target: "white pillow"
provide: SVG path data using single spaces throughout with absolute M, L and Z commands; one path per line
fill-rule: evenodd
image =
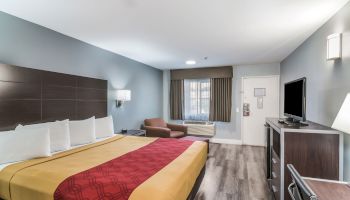
M 96 138 L 101 138 L 110 137 L 114 135 L 113 119 L 112 116 L 109 116 L 107 117 L 95 119 L 95 130 Z
M 81 145 L 82 144 L 86 144 L 94 142 L 96 138 L 95 131 L 95 117 L 91 117 L 91 118 L 85 120 L 73 121 L 69 121 L 69 125 L 70 135 L 71 146 Z
M 19 124 L 16 128 L 16 130 L 24 129 L 43 128 L 49 128 L 50 138 L 51 148 L 51 152 L 54 152 L 66 150 L 70 148 L 70 144 L 69 125 L 69 120 L 63 120 L 65 121 L 60 121 L 43 123 L 30 125 L 23 126 Z
M 51 156 L 50 147 L 50 137 L 48 128 L 40 128 L 36 129 L 25 129 L 12 131 L 8 134 L 0 134 L 0 164 L 21 161 L 35 158 Z

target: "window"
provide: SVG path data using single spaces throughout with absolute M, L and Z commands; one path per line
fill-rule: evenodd
M 185 110 L 184 114 L 185 116 L 185 120 L 194 120 L 207 121 L 209 120 L 210 100 L 210 79 L 186 79 L 188 80 L 184 80 L 184 97 L 185 99 L 184 104 Z

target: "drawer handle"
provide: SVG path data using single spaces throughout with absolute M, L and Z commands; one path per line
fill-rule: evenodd
M 277 178 L 277 177 L 275 172 L 272 172 L 272 175 L 274 179 Z
M 272 158 L 273 165 L 274 164 L 278 163 L 276 162 L 278 161 L 274 158 Z
M 272 185 L 272 189 L 273 193 L 279 192 L 278 191 L 278 190 L 276 186 Z

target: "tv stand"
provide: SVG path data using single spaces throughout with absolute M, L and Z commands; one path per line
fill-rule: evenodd
M 266 123 L 267 153 L 266 174 L 269 181 L 269 185 L 276 200 L 291 200 L 287 188 L 292 181 L 291 176 L 286 167 L 287 164 L 293 164 L 294 166 L 302 176 L 309 177 L 326 179 L 339 180 L 343 180 L 343 150 L 342 145 L 343 141 L 343 137 L 340 132 L 328 127 L 308 121 L 309 126 L 294 125 L 296 126 L 290 126 L 285 123 L 280 123 L 278 118 L 267 118 Z

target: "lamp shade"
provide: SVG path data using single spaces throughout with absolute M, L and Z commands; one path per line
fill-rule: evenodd
M 130 101 L 131 99 L 131 91 L 129 90 L 117 90 L 116 93 L 116 100 L 121 101 Z
M 341 107 L 340 111 L 339 111 L 335 120 L 332 126 L 332 128 L 336 129 L 343 132 L 350 134 L 350 93 L 348 93 Z

